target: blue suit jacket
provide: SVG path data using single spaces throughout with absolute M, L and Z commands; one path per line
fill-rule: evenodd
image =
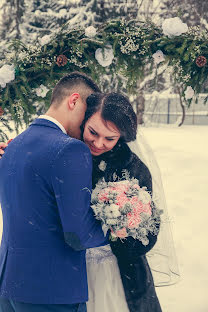
M 42 119 L 36 119 L 28 129 L 14 139 L 7 148 L 4 155 L 0 161 L 0 200 L 3 216 L 3 233 L 0 251 L 0 296 L 22 302 L 45 304 L 68 304 L 85 302 L 88 298 L 85 253 L 84 249 L 106 244 L 106 240 L 104 236 L 99 222 L 95 220 L 90 204 L 91 179 L 92 163 L 90 151 L 85 144 L 78 140 L 71 138 L 62 132 L 59 127 L 50 121 Z

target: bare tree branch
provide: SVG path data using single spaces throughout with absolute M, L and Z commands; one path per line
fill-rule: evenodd
M 178 126 L 178 127 L 182 126 L 183 122 L 184 124 L 185 118 L 185 105 L 183 104 L 181 92 L 179 85 L 177 88 L 179 96 L 179 99 L 182 110 L 182 117 L 181 121 Z

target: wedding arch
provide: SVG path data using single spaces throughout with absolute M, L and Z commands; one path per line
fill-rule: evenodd
M 23 123 L 27 125 L 36 115 L 39 109 L 48 107 L 52 90 L 57 81 L 65 74 L 75 70 L 84 72 L 90 75 L 105 91 L 105 86 L 102 82 L 103 77 L 111 76 L 113 80 L 125 87 L 128 95 L 138 93 L 138 81 L 143 83 L 148 75 L 156 75 L 167 69 L 171 73 L 172 81 L 179 86 L 184 103 L 189 106 L 193 97 L 197 98 L 201 90 L 206 90 L 208 71 L 208 32 L 197 27 L 190 28 L 177 17 L 164 20 L 160 27 L 149 21 L 143 22 L 132 20 L 127 22 L 123 20 L 114 20 L 101 25 L 97 28 L 91 26 L 84 29 L 80 27 L 71 28 L 66 24 L 51 36 L 47 35 L 39 39 L 32 45 L 27 45 L 17 40 L 10 43 L 8 52 L 5 59 L 0 64 L 0 123 L 9 129 L 9 121 L 14 120 L 16 132 Z M 0 139 L 6 138 L 6 134 L 0 126 Z

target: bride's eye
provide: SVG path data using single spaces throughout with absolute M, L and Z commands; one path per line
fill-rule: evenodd
M 114 141 L 116 139 L 109 138 L 105 138 L 109 141 Z
M 89 129 L 89 130 L 92 135 L 95 135 L 98 134 L 93 131 Z

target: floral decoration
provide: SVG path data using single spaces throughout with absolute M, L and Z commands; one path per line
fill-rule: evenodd
M 182 34 L 187 32 L 188 31 L 188 27 L 187 24 L 183 23 L 180 18 L 176 17 L 172 18 L 169 18 L 163 21 L 162 25 L 163 33 L 169 37 L 176 36 L 180 36 Z
M 59 55 L 56 60 L 56 64 L 60 67 L 61 66 L 65 66 L 67 64 L 68 60 L 66 56 L 64 55 Z
M 95 58 L 101 66 L 105 67 L 109 66 L 112 62 L 114 57 L 113 50 L 111 45 L 106 46 L 103 50 L 102 48 L 98 48 L 95 52 Z
M 85 36 L 91 38 L 95 37 L 97 32 L 95 27 L 94 26 L 90 26 L 86 28 L 85 31 Z
M 202 56 L 198 56 L 196 60 L 196 65 L 199 67 L 204 67 L 206 65 L 207 61 L 206 57 Z

